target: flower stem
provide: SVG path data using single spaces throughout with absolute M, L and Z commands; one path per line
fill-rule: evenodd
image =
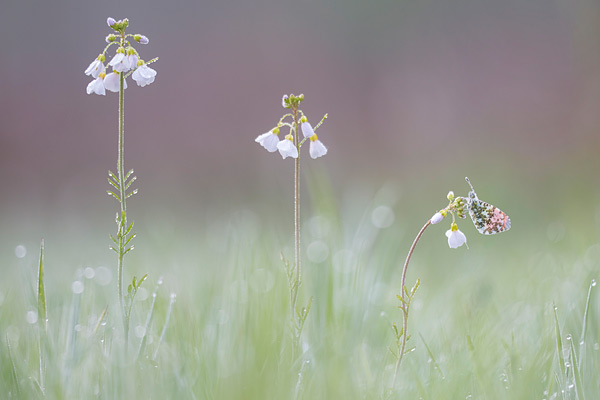
M 398 370 L 403 357 L 406 345 L 407 335 L 408 309 L 408 304 L 404 302 L 403 315 L 402 342 L 401 343 L 395 368 L 393 377 L 392 388 L 395 386 Z M 414 240 L 411 246 L 404 264 L 402 275 L 401 284 L 401 297 L 404 301 L 405 293 L 405 285 L 407 269 L 413 252 L 417 244 L 425 230 L 431 223 L 431 220 L 428 220 L 427 222 L 421 229 Z
M 118 234 L 118 238 L 119 244 L 117 273 L 118 277 L 117 285 L 118 289 L 119 301 L 121 311 L 124 325 L 125 347 L 127 350 L 129 325 L 125 308 L 123 290 L 123 260 L 125 252 L 125 230 L 127 225 L 126 212 L 126 198 L 124 164 L 124 90 L 125 78 L 122 72 L 120 76 L 119 101 L 119 125 L 118 148 L 117 173 L 118 174 L 120 195 L 120 212 Z
M 294 297 L 292 312 L 295 308 L 299 287 L 301 283 L 301 271 L 300 248 L 300 181 L 299 177 L 300 163 L 300 157 L 298 153 L 298 157 L 295 159 L 294 170 L 294 221 L 295 233 L 294 237 L 295 241 L 295 258 L 296 280 L 297 284 L 296 289 L 296 294 Z M 293 109 L 293 114 L 295 130 L 294 143 L 298 147 L 298 114 L 297 109 Z

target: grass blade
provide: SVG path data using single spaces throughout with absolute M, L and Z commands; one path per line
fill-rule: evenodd
M 9 359 L 10 359 L 12 376 L 14 383 L 15 389 L 17 396 L 17 398 L 21 398 L 20 388 L 18 379 L 15 365 L 11 347 L 10 342 L 8 336 L 8 334 L 6 334 L 6 339 L 8 351 Z
M 145 348 L 147 339 L 148 332 L 150 328 L 154 315 L 156 303 L 158 289 L 162 283 L 162 277 L 159 279 L 152 296 L 153 297 L 151 306 L 148 315 L 146 322 L 145 328 L 144 335 L 141 341 L 140 346 L 138 351 L 137 360 L 139 360 Z M 146 274 L 142 279 L 142 282 L 146 278 Z
M 591 301 L 591 296 L 592 288 L 596 286 L 596 281 L 592 278 L 588 291 L 587 299 L 583 319 L 582 326 L 582 330 L 579 344 L 580 352 L 578 368 L 581 369 L 581 364 L 584 357 L 584 346 L 586 338 L 587 324 L 587 319 L 590 305 Z
M 164 339 L 169 322 L 172 311 L 173 305 L 175 301 L 176 296 L 173 292 L 170 297 L 170 301 L 165 321 L 161 335 L 158 342 L 152 360 L 156 360 L 160 346 Z
M 44 281 L 44 271 L 43 267 L 44 259 L 44 241 L 42 238 L 40 249 L 40 254 L 38 276 L 38 319 L 45 333 L 47 330 L 47 314 L 46 299 Z
M 578 368 L 578 363 L 574 345 L 573 340 L 570 340 L 571 346 L 571 362 L 573 370 L 577 397 L 579 400 L 583 400 L 585 399 L 583 391 L 583 385 L 579 367 Z
M 563 382 L 566 378 L 566 369 L 565 362 L 563 354 L 563 349 L 562 340 L 559 323 L 558 318 L 556 305 L 553 306 L 555 325 L 556 336 L 557 352 L 559 366 L 561 373 L 561 379 Z

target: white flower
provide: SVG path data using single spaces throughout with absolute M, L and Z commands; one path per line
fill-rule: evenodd
M 279 139 L 276 133 L 272 130 L 258 136 L 254 141 L 258 143 L 263 147 L 270 152 L 275 152 L 278 148 Z
M 293 139 L 291 135 L 287 135 L 284 140 L 282 140 L 277 144 L 277 148 L 279 151 L 283 159 L 287 157 L 298 158 L 298 150 L 296 146 L 293 142 Z
M 327 149 L 323 144 L 318 138 L 316 134 L 312 133 L 314 134 L 310 137 L 310 146 L 309 151 L 311 158 L 315 159 L 324 155 L 327 154 Z
M 108 90 L 113 92 L 117 92 L 119 91 L 120 81 L 120 74 L 116 72 L 113 71 L 113 72 L 107 75 L 104 79 L 104 87 Z M 124 83 L 124 90 L 125 88 L 126 90 L 127 86 L 126 80 Z
M 131 54 L 126 55 L 127 62 L 129 63 L 130 69 L 134 69 L 137 65 L 138 59 L 137 53 L 136 55 L 132 50 Z
M 91 63 L 85 71 L 85 75 L 90 75 L 94 78 L 98 78 L 98 77 L 102 71 L 103 72 L 105 68 L 102 62 L 97 58 Z
M 314 131 L 311 125 L 307 122 L 303 122 L 301 125 L 301 129 L 305 138 L 309 138 L 316 134 L 314 132 Z
M 466 236 L 458 229 L 455 223 L 453 223 L 450 230 L 445 233 L 448 238 L 448 244 L 450 248 L 457 248 L 461 246 L 467 242 Z
M 442 221 L 444 217 L 441 212 L 436 212 L 430 220 L 431 224 L 436 224 Z
M 109 63 L 110 67 L 111 65 L 115 71 L 119 72 L 123 72 L 127 71 L 131 69 L 130 60 L 123 52 L 118 52 L 112 59 Z
M 139 86 L 143 87 L 149 84 L 154 82 L 157 72 L 151 68 L 146 64 L 142 64 L 133 72 L 132 77 L 137 83 Z
M 96 94 L 101 95 L 105 95 L 105 88 L 103 80 L 105 74 L 101 74 L 103 75 L 99 76 L 94 80 L 89 83 L 86 90 L 87 94 L 95 93 Z

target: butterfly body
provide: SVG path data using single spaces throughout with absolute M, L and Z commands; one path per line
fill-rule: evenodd
M 479 200 L 468 178 L 466 178 L 472 190 L 468 193 L 468 198 L 464 198 L 471 218 L 477 230 L 482 234 L 489 235 L 503 232 L 509 230 L 511 226 L 511 222 L 508 215 L 495 206 L 483 201 Z

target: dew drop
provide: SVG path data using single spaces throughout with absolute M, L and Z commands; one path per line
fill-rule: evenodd
M 139 325 L 134 328 L 134 333 L 136 337 L 141 338 L 145 335 L 146 331 L 145 327 L 140 325 Z
M 87 279 L 93 279 L 95 275 L 95 273 L 94 269 L 90 267 L 86 267 L 83 272 L 83 276 Z
M 573 389 L 574 388 L 574 384 L 570 384 L 568 387 L 568 389 Z
M 26 256 L 27 252 L 26 247 L 23 245 L 17 245 L 15 248 L 14 253 L 15 251 L 15 256 L 20 259 L 24 258 Z
M 571 366 L 570 362 L 566 361 L 564 364 L 566 368 L 570 368 Z
M 371 221 L 373 225 L 377 228 L 381 229 L 390 227 L 394 223 L 395 215 L 393 211 L 390 207 L 382 205 L 377 207 L 372 211 L 371 216 Z
M 319 240 L 311 242 L 308 246 L 306 250 L 308 259 L 312 262 L 317 264 L 326 261 L 329 255 L 329 248 L 325 242 Z
M 35 324 L 38 320 L 38 315 L 37 311 L 33 310 L 30 310 L 29 312 L 28 310 L 25 316 L 26 321 L 30 324 Z
M 83 282 L 77 280 L 73 282 L 71 286 L 72 292 L 75 294 L 81 294 L 84 290 L 84 286 Z
M 597 284 L 595 279 L 592 279 L 591 282 L 591 286 L 593 287 L 597 286 L 595 285 Z
M 102 266 L 95 268 L 95 280 L 99 285 L 104 286 L 108 285 L 112 280 L 112 275 L 111 270 L 106 267 Z
M 569 333 L 566 337 L 567 342 L 568 341 L 571 341 L 572 339 L 572 335 L 570 334 Z

